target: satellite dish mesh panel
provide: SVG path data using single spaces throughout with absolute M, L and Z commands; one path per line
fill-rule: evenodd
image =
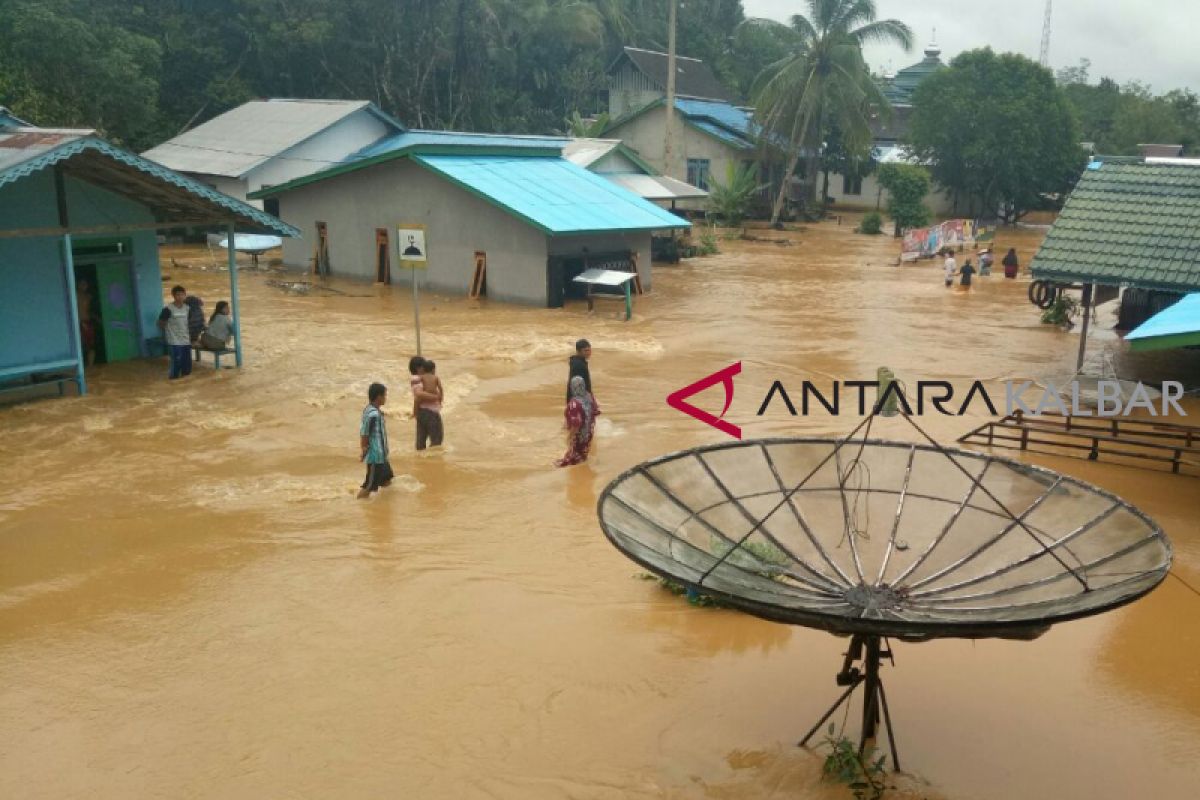
M 598 504 L 602 530 L 617 548 L 648 569 L 757 616 L 839 633 L 921 640 L 942 637 L 1035 638 L 1054 623 L 1097 613 L 1128 603 L 1153 589 L 1168 574 L 1171 548 L 1161 529 L 1139 510 L 1104 490 L 1041 468 L 983 454 L 928 445 L 865 439 L 796 438 L 735 442 L 690 450 L 649 461 L 622 474 L 607 487 Z

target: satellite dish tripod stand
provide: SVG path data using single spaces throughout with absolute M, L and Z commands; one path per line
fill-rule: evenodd
M 843 662 L 842 670 L 836 676 L 837 685 L 848 687 L 798 744 L 801 748 L 805 746 L 821 727 L 844 703 L 848 703 L 853 693 L 860 685 L 864 685 L 862 728 L 859 750 L 860 757 L 864 753 L 867 741 L 875 738 L 881 718 L 886 727 L 894 771 L 899 771 L 900 767 L 890 714 L 883 685 L 878 673 L 883 657 L 895 664 L 890 644 L 879 635 L 853 634 Z M 854 664 L 862 660 L 862 670 Z

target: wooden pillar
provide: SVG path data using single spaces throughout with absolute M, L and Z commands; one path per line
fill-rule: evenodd
M 240 368 L 243 364 L 243 351 L 242 320 L 240 312 L 240 307 L 238 285 L 238 270 L 236 258 L 235 237 L 235 226 L 232 222 L 227 225 L 227 250 L 231 289 L 231 309 L 235 325 L 235 364 Z
M 83 347 L 77 296 L 76 292 L 72 246 L 72 238 L 69 232 L 63 235 L 62 242 L 63 253 L 62 260 L 65 286 L 68 299 L 69 317 L 68 321 L 71 329 L 71 337 L 77 358 L 76 381 L 80 395 L 85 395 L 87 391 L 84 367 L 85 354 Z M 55 166 L 54 171 L 54 178 L 59 225 L 65 230 L 69 231 L 69 218 L 64 177 L 60 166 Z
M 1080 344 L 1077 361 L 1077 374 L 1082 368 L 1085 358 L 1087 339 L 1089 329 L 1090 315 L 1094 286 L 1091 282 L 1084 285 L 1082 297 L 1083 313 L 1083 319 Z

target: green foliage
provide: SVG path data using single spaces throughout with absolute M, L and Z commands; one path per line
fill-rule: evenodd
M 1089 61 L 1082 59 L 1079 66 L 1060 70 L 1055 74 L 1080 122 L 1082 139 L 1093 143 L 1097 153 L 1105 155 L 1139 155 L 1138 143 L 1183 144 L 1187 155 L 1194 155 L 1200 151 L 1200 96 L 1188 89 L 1179 89 L 1155 96 L 1147 86 L 1135 81 L 1121 87 L 1110 78 L 1103 78 L 1096 84 L 1089 83 Z
M 578 111 L 583 118 L 605 109 L 606 69 L 624 45 L 666 49 L 666 0 L 290 0 L 3 0 L 0 4 L 0 103 L 35 124 L 97 127 L 108 136 L 139 151 L 255 97 L 310 97 L 370 100 L 411 127 L 549 134 L 563 129 L 563 120 Z M 690 0 L 678 26 L 678 52 L 705 60 L 741 94 L 746 90 L 738 70 L 757 67 L 774 54 L 757 38 L 731 36 L 743 19 L 742 3 L 725 0 Z
M 927 170 L 919 166 L 901 163 L 889 163 L 880 166 L 878 173 L 879 184 L 889 193 L 887 212 L 894 222 L 894 235 L 899 237 L 904 229 L 928 225 L 932 219 L 932 214 L 923 202 L 930 189 L 930 180 Z
M 709 226 L 702 231 L 699 238 L 699 244 L 696 248 L 696 254 L 700 256 L 706 256 L 719 254 L 718 238 L 714 227 Z
M 739 166 L 729 163 L 726 170 L 726 178 L 723 182 L 710 175 L 709 180 L 709 210 L 724 226 L 735 227 L 741 224 L 761 186 L 758 182 L 758 165 L 754 163 L 746 163 Z
M 850 788 L 856 800 L 882 800 L 887 787 L 884 777 L 885 754 L 875 757 L 872 745 L 860 756 L 857 747 L 843 735 L 835 735 L 835 726 L 830 724 L 822 745 L 830 750 L 823 765 L 823 779 L 844 783 Z
M 1075 317 L 1080 313 L 1080 302 L 1067 294 L 1060 292 L 1050 307 L 1044 311 L 1041 317 L 1041 322 L 1045 324 L 1062 326 L 1068 328 L 1073 327 Z
M 914 92 L 910 139 L 915 156 L 932 166 L 932 178 L 964 203 L 967 215 L 997 213 L 1006 222 L 1013 223 L 1039 202 L 1039 196 L 1069 192 L 1081 173 L 1086 157 L 1079 145 L 1079 127 L 1066 96 L 1049 71 L 1023 56 L 1009 53 L 997 54 L 987 48 L 960 53 L 947 68 L 928 77 Z
M 570 116 L 564 119 L 567 132 L 573 138 L 595 138 L 601 136 L 608 126 L 610 121 L 610 115 L 606 112 L 589 119 L 585 119 L 578 110 L 574 110 Z
M 859 227 L 859 232 L 864 234 L 877 235 L 882 233 L 882 216 L 877 212 L 870 212 L 864 216 Z
M 835 127 L 840 132 L 847 153 L 860 153 L 871 141 L 870 125 L 872 114 L 888 114 L 891 108 L 863 58 L 862 47 L 868 43 L 889 43 L 911 48 L 912 31 L 899 20 L 877 20 L 875 0 L 808 0 L 809 16 L 793 15 L 790 26 L 762 19 L 749 20 L 745 25 L 770 29 L 789 43 L 787 55 L 766 67 L 755 83 L 754 100 L 757 121 L 777 142 L 783 142 L 788 161 L 783 175 L 793 176 L 803 150 L 818 151 L 825 133 Z M 781 180 L 771 216 L 772 226 L 779 222 L 789 183 Z M 809 159 L 807 169 L 814 169 L 817 159 Z

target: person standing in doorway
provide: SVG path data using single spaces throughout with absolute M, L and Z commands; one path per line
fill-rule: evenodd
M 90 283 L 87 279 L 81 279 L 76 283 L 77 311 L 79 317 L 81 338 L 85 366 L 91 366 L 95 361 L 97 316 L 94 310 L 94 300 Z
M 366 464 L 366 477 L 357 495 L 358 499 L 366 499 L 372 492 L 391 484 L 393 472 L 388 461 L 388 446 L 385 421 L 381 409 L 386 402 L 387 394 L 386 386 L 380 383 L 371 383 L 368 392 L 369 404 L 363 409 L 360 427 L 360 460 Z
M 192 348 L 188 324 L 189 308 L 185 301 L 187 294 L 185 287 L 177 285 L 171 290 L 172 302 L 164 307 L 156 323 L 163 332 L 170 359 L 169 379 L 174 379 L 190 375 L 192 367 Z
M 585 339 L 580 339 L 575 343 L 576 354 L 570 357 L 569 366 L 567 401 L 571 399 L 570 381 L 576 377 L 581 377 L 589 394 L 593 392 L 588 361 L 592 351 L 590 343 Z

